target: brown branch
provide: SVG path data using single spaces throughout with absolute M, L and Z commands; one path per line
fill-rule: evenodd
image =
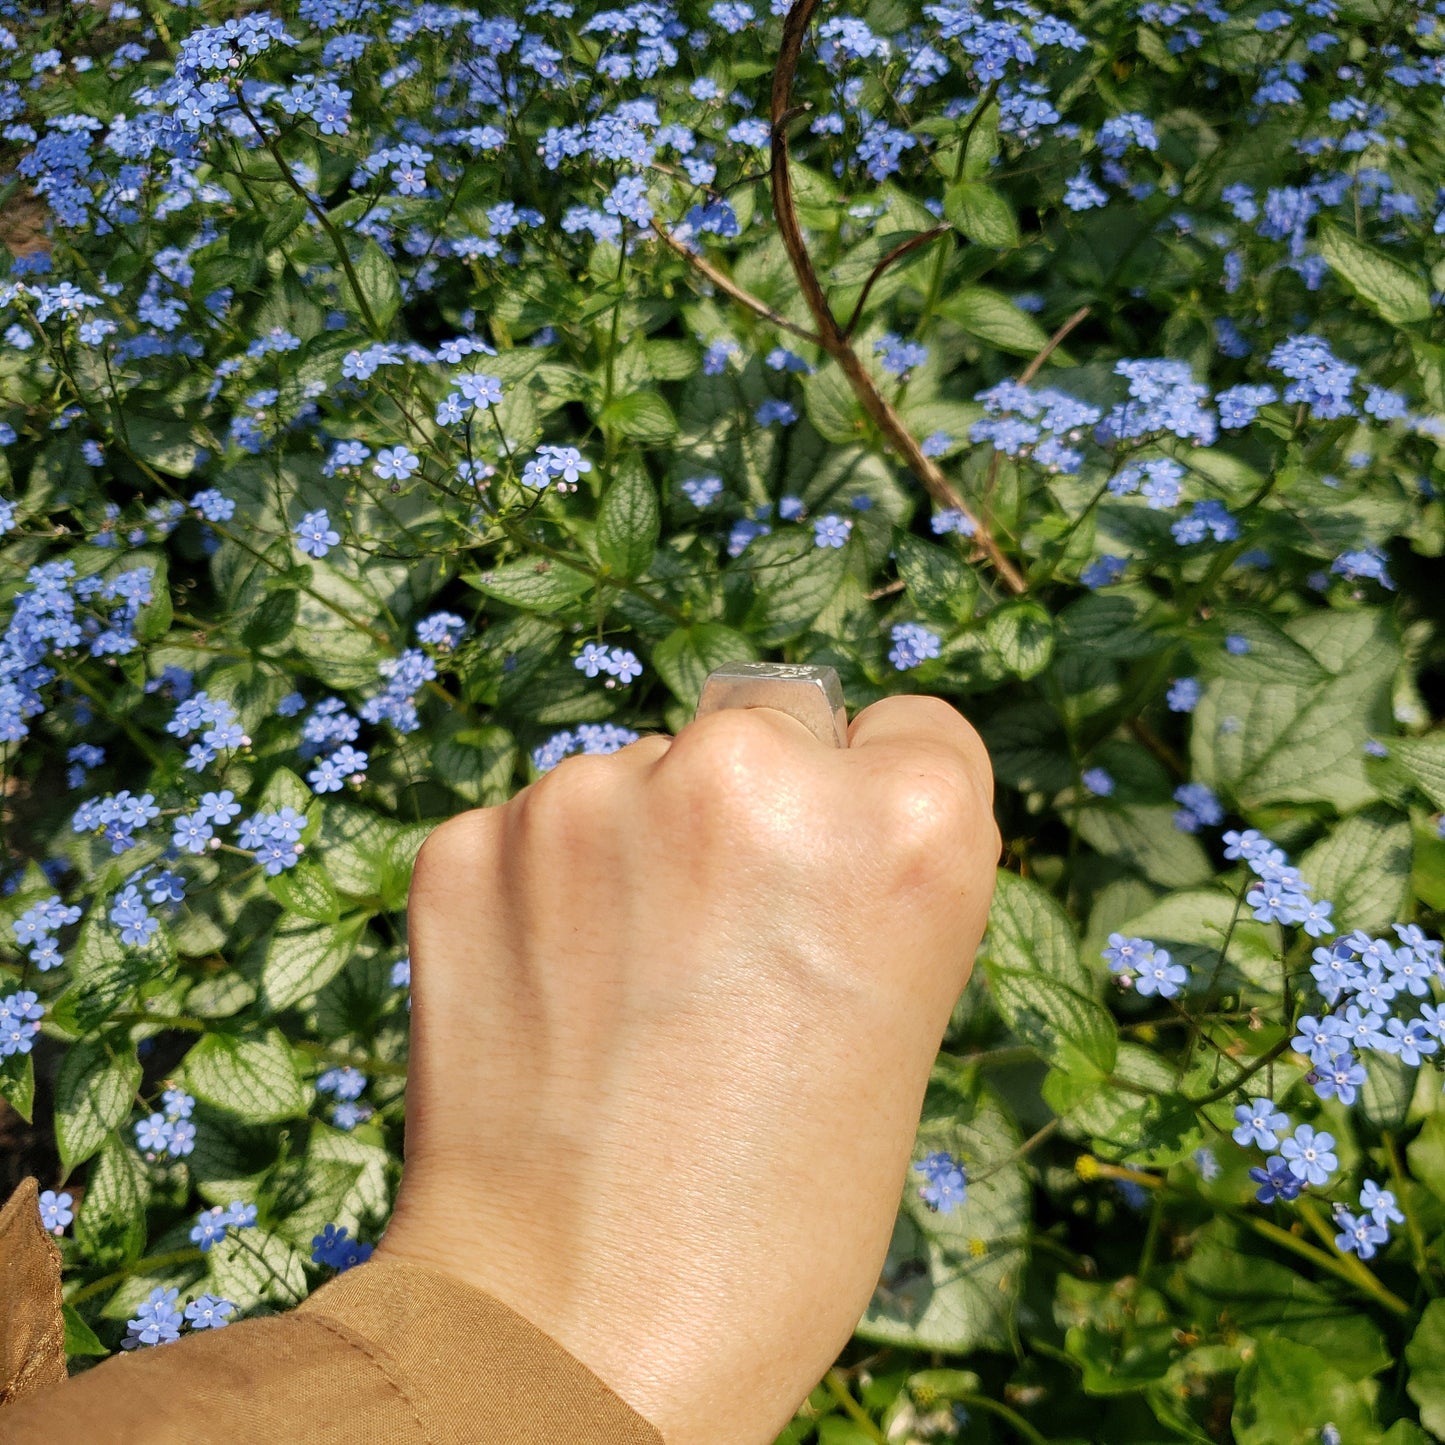
M 1034 378 L 1047 360 L 1069 334 L 1074 329 L 1091 314 L 1091 307 L 1087 305 L 1081 307 L 1062 323 L 1021 374 L 1018 379 L 1021 385 L 1028 385 Z
M 987 558 L 1007 590 L 1017 596 L 1027 593 L 1026 580 L 933 460 L 924 455 L 918 442 L 879 389 L 833 315 L 815 271 L 798 220 L 790 172 L 786 125 L 793 113 L 792 89 L 807 30 L 821 0 L 795 0 L 785 19 L 771 96 L 771 188 L 775 220 L 801 292 L 818 328 L 818 344 L 839 365 L 861 405 L 934 499 L 962 513 L 974 526 L 974 543 Z
M 938 237 L 951 231 L 951 226 L 940 226 L 918 234 L 893 249 L 876 264 L 866 281 L 852 314 L 842 333 L 845 339 L 851 338 L 861 316 L 868 297 L 874 285 L 888 267 L 905 255 L 929 243 Z
M 716 287 L 750 310 L 779 327 L 814 345 L 821 345 L 821 338 L 791 321 L 737 284 L 699 254 L 689 249 L 654 219 L 651 224 L 654 231 L 664 243 Z

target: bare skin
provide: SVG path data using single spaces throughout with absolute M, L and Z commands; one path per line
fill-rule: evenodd
M 400 1199 L 378 1254 L 439 1267 L 500 1298 L 562 1343 L 662 1432 L 669 1445 L 768 1445 L 847 1341 L 877 1282 L 908 1165 L 929 1068 L 984 928 L 998 848 L 988 759 L 972 727 L 937 699 L 905 697 L 878 702 L 853 721 L 848 749 L 827 748 L 790 717 L 768 709 L 721 712 L 608 757 L 571 758 L 504 806 L 466 813 L 436 829 L 420 852 L 412 885 L 413 1044 L 407 1101 L 407 1161 Z

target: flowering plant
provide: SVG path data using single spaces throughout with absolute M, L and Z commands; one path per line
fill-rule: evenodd
M 43 1220 L 65 1249 L 68 1344 L 76 1358 L 150 1346 L 294 1301 L 369 1252 L 398 1180 L 408 976 L 403 915 L 411 857 L 433 821 L 503 798 L 562 759 L 684 723 L 712 665 L 765 655 L 835 666 L 853 708 L 896 690 L 939 692 L 979 722 L 995 757 L 1006 856 L 980 966 L 939 1055 L 892 1249 L 857 1341 L 787 1432 L 791 1443 L 955 1439 L 1411 1443 L 1445 1435 L 1445 1113 L 1441 1104 L 1445 769 L 1438 598 L 1427 579 L 1445 544 L 1440 142 L 1445 7 L 1373 0 L 873 2 L 854 15 L 829 4 L 519 1 L 488 12 L 423 0 L 292 0 L 229 18 L 209 0 L 35 10 L 0 0 L 0 756 L 6 869 L 0 909 L 0 1093 L 35 1129 Z

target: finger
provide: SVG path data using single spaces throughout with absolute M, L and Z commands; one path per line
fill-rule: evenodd
M 976 730 L 955 708 L 934 696 L 902 695 L 882 699 L 861 711 L 849 727 L 849 750 L 859 752 L 860 756 L 901 756 L 926 751 L 953 759 L 972 777 L 988 799 L 992 800 L 993 778 L 987 751 Z
M 673 738 L 669 735 L 661 733 L 645 735 L 620 749 L 618 756 L 626 759 L 630 762 L 647 765 L 654 763 L 667 754 L 673 743 Z
M 790 714 L 768 706 L 724 707 L 695 718 L 686 724 L 673 740 L 670 755 L 684 758 L 700 748 L 710 748 L 722 743 L 744 747 L 781 745 L 790 748 L 802 747 L 807 750 L 832 752 L 839 751 L 830 743 L 825 745 L 808 725 Z

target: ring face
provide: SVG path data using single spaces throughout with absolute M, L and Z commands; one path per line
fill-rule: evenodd
M 776 663 L 736 662 L 714 669 L 704 682 L 695 713 L 695 718 L 726 708 L 769 707 L 802 721 L 823 743 L 843 748 L 847 742 L 847 717 L 839 678 L 833 667 Z

